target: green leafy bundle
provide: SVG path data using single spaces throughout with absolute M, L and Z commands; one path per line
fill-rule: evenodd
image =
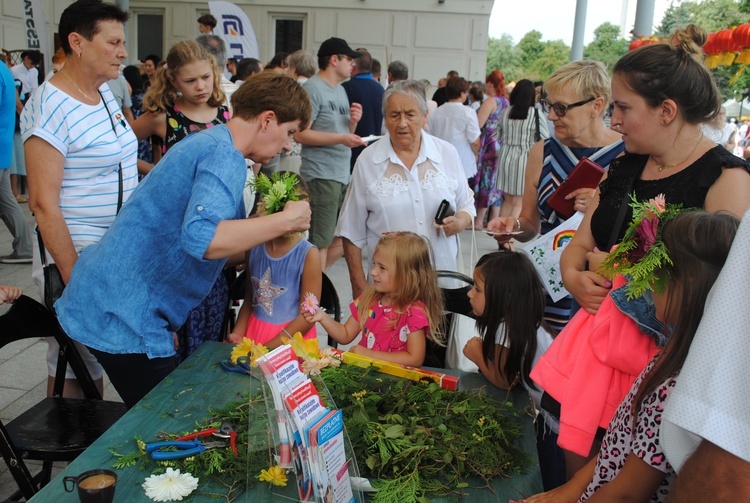
M 273 172 L 269 177 L 262 173 L 259 174 L 247 184 L 251 187 L 263 197 L 263 209 L 260 213 L 266 215 L 270 215 L 283 210 L 287 202 L 303 200 L 307 197 L 300 187 L 298 177 L 295 173 L 289 172 Z
M 514 443 L 523 434 L 517 413 L 510 403 L 499 404 L 479 391 L 444 391 L 435 383 L 422 383 L 378 377 L 372 370 L 348 365 L 323 368 L 321 374 L 331 394 L 344 413 L 344 421 L 360 468 L 378 490 L 374 497 L 375 502 L 409 502 L 456 493 L 469 486 L 491 487 L 491 479 L 522 472 L 530 462 L 528 455 Z
M 123 446 L 115 446 L 108 448 L 115 458 L 112 466 L 116 469 L 137 466 L 149 474 L 157 474 L 165 472 L 167 467 L 179 468 L 183 473 L 188 472 L 202 480 L 196 494 L 209 495 L 231 501 L 243 492 L 245 488 L 258 483 L 257 476 L 261 470 L 273 465 L 268 448 L 268 428 L 266 407 L 262 392 L 258 392 L 252 396 L 246 394 L 243 400 L 228 403 L 225 407 L 217 409 L 209 409 L 207 418 L 195 422 L 195 431 L 211 428 L 220 428 L 222 422 L 227 421 L 232 424 L 238 434 L 236 442 L 239 456 L 235 456 L 228 443 L 226 449 L 209 449 L 198 455 L 183 459 L 166 461 L 154 461 L 146 454 L 143 439 L 137 438 Z M 170 440 L 192 432 L 180 432 L 173 434 L 166 434 L 159 440 Z M 263 455 L 248 455 L 248 449 L 255 451 L 261 450 Z M 253 422 L 248 421 L 250 417 L 254 418 Z M 215 437 L 206 441 L 215 441 Z M 151 438 L 147 442 L 157 441 Z M 124 454 L 118 451 L 129 451 Z
M 647 201 L 640 202 L 631 194 L 633 217 L 619 245 L 609 253 L 602 265 L 603 271 L 609 278 L 619 274 L 627 278 L 628 282 L 625 287 L 628 301 L 640 297 L 647 291 L 662 292 L 669 278 L 661 272 L 663 267 L 672 263 L 661 237 L 662 225 L 684 211 L 682 204 L 667 204 L 663 194 Z
M 373 370 L 349 365 L 322 368 L 321 376 L 336 403 L 325 403 L 327 407 L 342 409 L 347 432 L 360 469 L 378 490 L 373 499 L 374 503 L 414 502 L 429 498 L 461 493 L 467 487 L 491 487 L 492 478 L 522 472 L 531 460 L 514 442 L 523 434 L 517 413 L 510 403 L 499 403 L 477 391 L 447 391 L 432 383 L 422 383 L 385 377 Z M 232 501 L 246 489 L 258 485 L 257 474 L 274 464 L 270 450 L 268 411 L 262 392 L 258 391 L 218 409 L 210 409 L 206 418 L 195 422 L 195 431 L 220 427 L 222 422 L 229 421 L 238 432 L 237 445 L 239 455 L 235 457 L 231 449 L 212 449 L 184 460 L 152 461 L 145 452 L 143 440 L 136 438 L 121 446 L 110 447 L 116 469 L 137 466 L 149 474 L 163 473 L 167 467 L 177 468 L 202 479 L 197 493 Z M 175 438 L 191 432 L 171 432 L 148 442 Z

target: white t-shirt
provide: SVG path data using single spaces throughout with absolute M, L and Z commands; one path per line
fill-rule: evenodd
M 358 158 L 352 174 L 352 178 L 340 213 L 335 235 L 344 237 L 360 248 L 367 246 L 369 258 L 373 256 L 375 246 L 384 232 L 410 231 L 426 237 L 430 242 L 434 252 L 436 269 L 458 271 L 459 242 L 456 235 L 448 237 L 434 225 L 434 218 L 441 200 L 446 199 L 457 212 L 466 211 L 473 217 L 475 213 L 473 192 L 469 187 L 455 149 L 451 144 L 422 132 L 422 140 L 419 154 L 411 169 L 407 169 L 394 151 L 388 135 L 366 148 Z
M 662 436 L 667 459 L 678 473 L 687 458 L 694 452 L 701 440 L 705 439 L 750 463 L 750 402 L 747 398 L 750 387 L 748 328 L 750 324 L 747 295 L 750 278 L 750 261 L 746 255 L 750 245 L 750 209 L 745 215 L 734 241 L 727 260 L 707 300 L 704 314 L 675 387 L 665 406 Z
M 35 91 L 39 87 L 38 82 L 38 69 L 35 67 L 28 69 L 21 63 L 12 67 L 11 69 L 14 79 L 19 80 L 22 84 L 21 93 L 27 97 Z
M 547 350 L 552 343 L 553 339 L 550 333 L 545 330 L 541 325 L 537 330 L 537 345 L 536 352 L 534 356 L 531 369 L 535 366 L 540 358 Z M 522 383 L 529 393 L 538 407 L 541 401 L 543 390 L 536 385 L 536 389 L 532 387 L 524 380 Z M 505 324 L 501 323 L 495 338 L 495 344 L 509 348 L 510 346 L 507 340 L 507 336 L 505 332 Z
M 32 136 L 38 136 L 59 151 L 65 158 L 59 204 L 68 227 L 74 244 L 98 241 L 115 220 L 118 196 L 118 164 L 122 164 L 123 194 L 123 204 L 137 186 L 137 138 L 125 119 L 107 84 L 103 84 L 99 90 L 104 98 L 96 105 L 87 105 L 62 92 L 49 82 L 44 82 L 32 96 L 23 110 L 20 121 L 22 138 L 24 142 Z M 114 133 L 106 107 L 108 108 L 115 126 Z
M 448 102 L 427 116 L 431 134 L 454 145 L 459 155 L 466 179 L 472 177 L 477 173 L 476 157 L 471 147 L 471 143 L 481 136 L 476 112 L 461 103 Z

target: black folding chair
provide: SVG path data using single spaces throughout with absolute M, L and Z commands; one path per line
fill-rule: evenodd
M 340 301 L 335 287 L 329 277 L 323 272 L 322 279 L 322 283 L 320 303 L 320 307 L 324 309 L 326 313 L 330 315 L 335 321 L 340 322 L 341 318 L 341 310 Z M 329 335 L 327 340 L 328 345 L 335 348 L 338 347 L 338 343 Z
M 444 305 L 444 313 L 440 328 L 443 334 L 449 335 L 451 332 L 450 328 L 453 321 L 454 314 L 462 314 L 470 317 L 474 317 L 472 308 L 467 295 L 469 291 L 473 286 L 474 282 L 472 278 L 461 273 L 450 271 L 441 270 L 437 271 L 438 279 L 456 285 L 449 287 L 441 287 L 441 291 Z M 446 358 L 446 347 L 438 345 L 428 339 L 427 344 L 424 366 L 439 368 L 446 368 L 445 360 Z M 446 346 L 448 341 L 446 337 Z
M 73 460 L 119 419 L 127 410 L 124 404 L 117 402 L 103 401 L 73 341 L 64 333 L 53 314 L 41 304 L 26 296 L 21 296 L 4 315 L 0 316 L 0 348 L 19 340 L 54 336 L 60 346 L 53 396 L 45 398 L 6 424 L 0 421 L 0 451 L 20 490 L 9 499 L 14 502 L 22 497 L 28 499 L 50 481 L 53 462 L 58 461 L 68 462 Z M 86 398 L 82 399 L 62 398 L 67 363 L 71 366 Z M 33 476 L 25 463 L 26 459 L 43 461 L 43 467 L 39 473 Z

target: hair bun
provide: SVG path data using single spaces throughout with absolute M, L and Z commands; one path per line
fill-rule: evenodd
M 697 59 L 702 56 L 702 47 L 706 42 L 708 37 L 705 31 L 696 25 L 690 24 L 685 28 L 676 30 L 669 36 L 669 43 L 672 48 L 677 51 L 681 51 L 688 55 Z

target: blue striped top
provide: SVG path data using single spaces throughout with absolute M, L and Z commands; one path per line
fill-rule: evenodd
M 101 101 L 96 105 L 87 105 L 64 93 L 49 82 L 44 82 L 27 102 L 21 117 L 20 125 L 23 142 L 33 136 L 37 136 L 50 144 L 64 156 L 64 168 L 59 203 L 74 244 L 99 240 L 113 222 L 116 215 L 118 195 L 118 166 L 122 162 L 123 184 L 123 202 L 127 200 L 137 184 L 137 139 L 122 113 L 106 82 L 99 89 L 107 106 Z M 114 132 L 106 109 L 111 113 L 115 128 Z

